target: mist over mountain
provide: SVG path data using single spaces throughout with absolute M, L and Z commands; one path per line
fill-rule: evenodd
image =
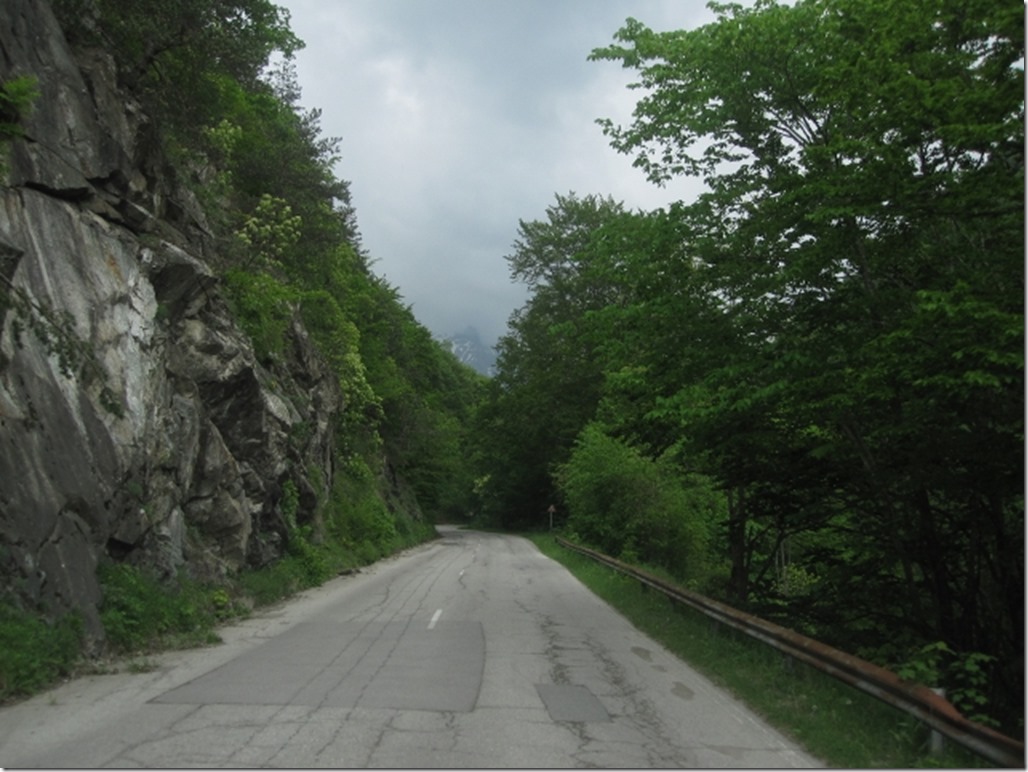
M 470 325 L 461 332 L 453 334 L 441 340 L 442 344 L 450 349 L 461 362 L 471 367 L 481 374 L 488 376 L 495 375 L 496 353 L 493 348 L 483 343 L 476 328 Z

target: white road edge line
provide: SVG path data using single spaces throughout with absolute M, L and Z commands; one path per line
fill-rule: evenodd
M 428 625 L 428 630 L 432 630 L 435 626 L 439 619 L 442 613 L 442 609 L 437 609 L 434 613 Z

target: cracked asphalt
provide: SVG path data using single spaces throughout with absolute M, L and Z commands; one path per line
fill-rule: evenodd
M 439 527 L 441 538 L 351 576 L 339 578 L 288 603 L 221 630 L 223 645 L 150 657 L 153 671 L 84 677 L 0 711 L 0 767 L 312 768 L 316 767 L 455 768 L 542 767 L 667 768 L 816 767 L 822 764 L 634 627 L 523 538 Z

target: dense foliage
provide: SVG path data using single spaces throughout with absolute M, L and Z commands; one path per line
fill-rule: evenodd
M 600 121 L 611 141 L 657 184 L 683 174 L 702 177 L 708 190 L 696 200 L 652 213 L 629 213 L 609 200 L 560 196 L 544 222 L 522 223 L 511 271 L 534 292 L 501 343 L 498 373 L 480 417 L 482 473 L 478 492 L 485 515 L 509 524 L 545 523 L 548 504 L 561 502 L 568 527 L 611 553 L 640 557 L 720 595 L 857 653 L 948 687 L 963 709 L 1019 732 L 1023 718 L 1024 543 L 1023 524 L 1023 190 L 1023 6 L 992 0 L 892 3 L 885 0 L 804 0 L 788 5 L 762 0 L 749 8 L 715 5 L 718 20 L 697 30 L 656 33 L 633 19 L 591 57 L 637 70 L 641 95 L 629 126 Z

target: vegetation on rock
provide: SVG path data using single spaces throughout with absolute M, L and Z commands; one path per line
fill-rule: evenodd
M 462 517 L 470 503 L 472 475 L 464 426 L 485 380 L 460 362 L 419 324 L 394 287 L 375 275 L 360 241 L 347 183 L 334 176 L 339 141 L 321 136 L 318 111 L 303 111 L 289 56 L 303 44 L 289 30 L 288 13 L 266 0 L 197 0 L 124 3 L 101 0 L 53 0 L 52 7 L 70 44 L 86 59 L 96 49 L 113 58 L 113 88 L 145 116 L 137 136 L 140 170 L 150 188 L 191 191 L 200 208 L 182 214 L 174 200 L 164 213 L 174 220 L 176 245 L 207 259 L 238 324 L 250 338 L 263 382 L 276 385 L 279 413 L 314 417 L 289 420 L 287 464 L 279 478 L 262 482 L 270 500 L 258 503 L 264 518 L 236 531 L 250 563 L 240 574 L 221 576 L 202 557 L 219 513 L 214 499 L 199 523 L 184 502 L 187 551 L 202 558 L 194 565 L 153 565 L 123 537 L 111 538 L 98 570 L 102 594 L 99 612 L 109 650 L 124 653 L 208 638 L 211 626 L 260 602 L 273 601 L 433 536 L 432 522 Z M 11 592 L 0 623 L 0 634 L 46 655 L 14 645 L 0 664 L 3 698 L 23 693 L 68 670 L 83 642 L 70 621 L 47 622 L 54 609 L 28 607 L 25 593 Z M 0 141 L 19 140 L 21 119 L 32 103 L 35 80 L 22 76 L 0 83 Z M 156 490 L 153 476 L 141 475 L 125 484 L 123 495 L 144 515 Z M 312 408 L 309 402 L 319 397 L 303 380 L 327 369 L 340 397 Z M 215 464 L 234 449 L 233 428 L 222 423 L 208 452 Z M 318 457 L 307 448 L 316 423 L 329 425 L 330 453 Z M 158 322 L 174 330 L 183 302 L 158 307 Z M 169 448 L 149 466 L 173 468 L 177 448 Z M 149 231 L 135 234 L 152 254 L 157 245 Z M 240 486 L 240 472 L 211 484 Z M 229 356 L 246 356 L 230 340 L 222 350 Z M 312 356 L 299 340 L 309 338 L 318 362 L 302 361 Z M 189 233 L 187 218 L 200 225 Z M 107 77 L 99 67 L 89 77 Z

